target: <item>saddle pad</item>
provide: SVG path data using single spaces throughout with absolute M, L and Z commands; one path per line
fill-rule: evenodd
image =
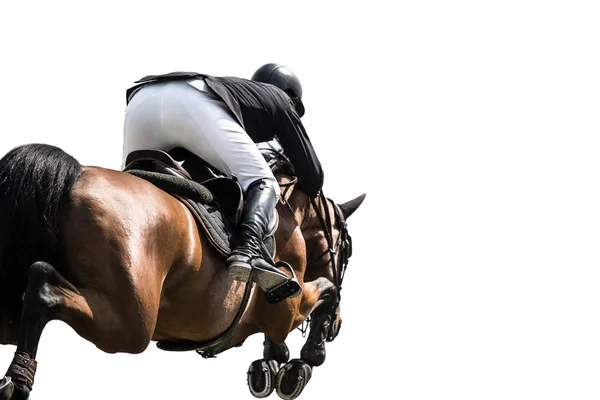
M 212 245 L 223 255 L 227 257 L 231 252 L 234 239 L 235 226 L 233 221 L 229 218 L 224 217 L 222 212 L 217 206 L 210 204 L 204 204 L 188 199 L 183 198 L 181 199 L 190 210 L 194 216 L 198 225 L 203 229 Z
M 126 172 L 148 181 L 168 193 L 174 196 L 188 208 L 194 217 L 199 229 L 204 231 L 209 242 L 225 257 L 229 256 L 235 242 L 236 223 L 230 214 L 224 212 L 218 201 L 223 197 L 215 197 L 208 188 L 194 181 L 171 175 L 143 170 L 128 170 Z M 266 252 L 265 257 L 270 258 L 274 257 L 276 247 L 274 238 L 274 234 L 279 222 L 278 214 L 275 212 L 268 230 L 267 237 L 263 239 L 265 245 L 262 250 Z M 225 197 L 228 193 L 221 193 Z
M 203 230 L 210 242 L 222 255 L 227 256 L 231 253 L 232 244 L 234 239 L 235 225 L 231 219 L 224 216 L 216 200 L 208 189 L 199 183 L 174 176 L 153 172 L 141 170 L 131 170 L 127 172 L 140 178 L 144 179 L 177 198 L 190 209 L 194 217 L 199 228 Z

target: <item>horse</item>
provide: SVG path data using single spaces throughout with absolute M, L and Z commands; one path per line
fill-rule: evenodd
M 162 350 L 195 351 L 204 357 L 214 357 L 219 353 L 242 344 L 247 337 L 259 333 L 265 334 L 263 358 L 250 363 L 247 382 L 252 396 L 267 397 L 275 390 L 282 399 L 293 399 L 299 396 L 312 374 L 312 369 L 326 361 L 325 343 L 335 340 L 341 328 L 340 301 L 341 284 L 351 253 L 352 244 L 346 220 L 363 202 L 365 194 L 340 205 L 322 194 L 312 199 L 302 189 L 283 153 L 268 159 L 281 188 L 281 199 L 276 208 L 278 217 L 274 236 L 274 264 L 297 280 L 302 290 L 299 296 L 272 302 L 257 285 L 231 280 L 225 268 L 225 254 L 212 242 L 207 230 L 201 229 L 195 212 L 186 201 L 186 197 L 168 190 L 134 172 L 81 165 L 73 156 L 53 145 L 33 143 L 19 146 L 9 151 L 0 161 L 0 344 L 17 345 L 14 357 L 0 383 L 0 400 L 27 399 L 33 387 L 37 363 L 36 355 L 42 330 L 50 320 L 60 320 L 71 326 L 76 333 L 106 353 L 142 353 L 152 341 Z M 288 334 L 304 323 L 309 323 L 310 331 L 299 358 L 291 360 L 285 341 Z M 172 179 L 191 182 L 185 168 L 167 155 L 165 171 L 174 172 Z M 227 204 L 233 191 L 220 199 Z

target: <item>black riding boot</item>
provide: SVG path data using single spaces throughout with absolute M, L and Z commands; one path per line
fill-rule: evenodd
M 262 257 L 260 249 L 267 232 L 271 216 L 273 215 L 277 201 L 277 194 L 274 188 L 261 179 L 252 183 L 246 191 L 244 208 L 237 229 L 237 245 L 227 260 L 227 266 L 229 274 L 233 279 L 246 282 L 250 279 L 255 282 L 267 293 L 273 289 L 284 286 L 294 280 L 265 261 Z M 286 297 L 297 295 L 301 291 L 296 291 L 285 296 Z M 294 287 L 300 287 L 295 283 Z

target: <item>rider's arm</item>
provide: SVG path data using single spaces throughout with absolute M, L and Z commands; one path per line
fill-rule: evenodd
M 281 113 L 281 128 L 277 133 L 277 138 L 283 148 L 285 153 L 292 163 L 295 169 L 299 182 L 305 191 L 312 197 L 316 197 L 323 186 L 324 176 L 321 164 L 303 125 L 295 111 L 292 110 Z

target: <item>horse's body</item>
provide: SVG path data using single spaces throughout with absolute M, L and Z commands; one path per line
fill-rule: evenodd
M 41 144 L 16 148 L 0 161 L 0 241 L 0 344 L 17 344 L 17 353 L 7 373 L 13 382 L 4 379 L 0 384 L 0 399 L 10 399 L 14 387 L 14 399 L 26 398 L 32 387 L 38 341 L 45 324 L 54 318 L 66 322 L 80 335 L 105 352 L 139 353 L 145 350 L 151 341 L 180 340 L 203 342 L 216 338 L 229 328 L 241 307 L 246 284 L 230 280 L 224 265 L 224 259 L 207 240 L 188 209 L 176 198 L 144 180 L 126 173 L 97 167 L 84 167 L 60 149 Z M 303 290 L 301 295 L 272 305 L 258 287 L 253 287 L 248 304 L 223 345 L 223 350 L 241 344 L 248 336 L 261 331 L 267 338 L 265 350 L 278 365 L 270 367 L 277 373 L 279 364 L 287 362 L 283 340 L 315 310 L 327 306 L 322 315 L 333 316 L 331 307 L 337 308 L 335 274 L 336 261 L 315 263 L 307 270 L 307 260 L 317 259 L 339 239 L 340 221 L 331 220 L 332 227 L 324 227 L 319 215 L 336 215 L 336 204 L 322 199 L 313 203 L 299 187 L 293 185 L 278 205 L 279 225 L 275 235 L 277 245 L 276 260 L 284 260 L 293 267 Z M 329 318 L 309 339 L 313 343 L 304 356 L 312 367 L 324 361 L 324 340 L 333 321 Z M 300 392 L 293 386 L 283 398 L 295 398 Z M 260 381 L 253 392 L 269 392 Z M 349 214 L 360 205 L 362 198 L 350 207 Z M 291 177 L 281 175 L 283 181 Z

